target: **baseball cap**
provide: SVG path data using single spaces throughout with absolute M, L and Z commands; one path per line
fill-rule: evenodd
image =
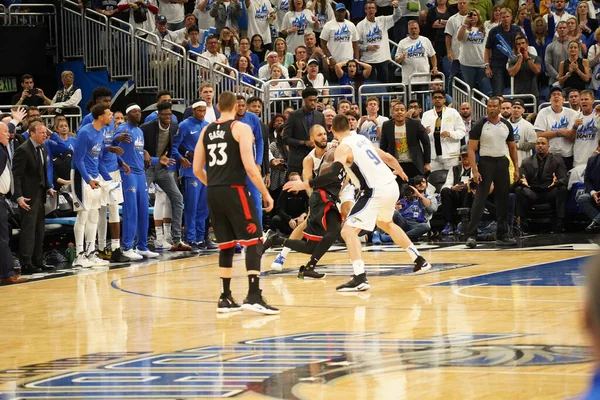
M 517 99 L 516 98 L 513 102 L 513 106 L 517 105 L 523 108 L 525 108 L 525 106 L 523 100 Z
M 319 65 L 319 62 L 315 59 L 310 59 L 309 61 L 308 59 L 307 65 L 309 65 L 314 64 Z
M 552 86 L 550 89 L 550 94 L 551 94 L 556 91 L 560 91 L 563 95 L 564 97 L 564 93 L 561 87 L 557 86 Z
M 157 15 L 156 22 L 158 24 L 166 24 L 167 22 L 167 18 L 165 16 L 161 15 L 159 15 L 158 17 Z
M 460 152 L 461 156 L 463 154 L 467 154 L 468 152 L 468 145 L 462 145 L 460 148 Z
M 340 2 L 340 3 L 337 4 L 335 8 L 335 11 L 346 10 L 346 8 L 345 4 L 344 4 Z

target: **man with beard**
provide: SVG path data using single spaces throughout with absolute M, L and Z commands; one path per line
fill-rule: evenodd
M 535 147 L 537 136 L 534 128 L 532 124 L 524 119 L 522 116 L 525 110 L 523 101 L 518 99 L 513 101 L 511 116 L 509 121 L 513 128 L 514 138 L 517 148 L 518 159 L 522 162 L 531 155 L 531 150 Z
M 572 89 L 568 91 L 568 99 L 569 107 L 573 110 L 578 112 L 581 111 L 581 107 L 580 92 L 578 89 Z
M 506 99 L 502 101 L 501 106 L 501 117 L 505 120 L 509 120 L 512 114 L 512 102 Z
M 471 129 L 472 123 L 471 117 L 472 111 L 471 107 L 469 102 L 465 102 L 460 105 L 460 109 L 459 113 L 462 119 L 465 126 L 465 131 L 466 133 L 464 142 L 468 142 L 468 136 Z
M 323 27 L 320 36 L 321 47 L 329 60 L 330 66 L 334 66 L 340 62 L 359 59 L 359 46 L 358 48 L 359 36 L 356 27 L 353 23 L 345 19 L 347 12 L 345 5 L 342 3 L 338 3 L 335 8 L 335 20 L 328 21 Z
M 298 190 L 306 190 L 309 195 L 309 215 L 305 223 L 296 228 L 288 240 L 269 231 L 263 246 L 265 250 L 274 245 L 284 245 L 284 249 L 292 249 L 302 253 L 311 254 L 311 258 L 307 264 L 300 267 L 298 277 L 302 279 L 322 279 L 326 274 L 315 272 L 315 266 L 339 236 L 341 229 L 341 216 L 336 205 L 340 191 L 346 176 L 345 171 L 341 171 L 337 179 L 320 183 L 315 175 L 319 176 L 328 172 L 333 162 L 334 151 L 327 151 L 327 135 L 325 130 L 322 126 L 316 125 L 310 131 L 311 139 L 316 146 L 303 161 L 303 177 L 305 182 L 316 180 L 317 184 L 310 185 L 316 189 L 304 188 Z M 304 240 L 297 240 L 299 227 L 304 225 Z M 277 257 L 284 257 L 283 252 Z
M 136 104 L 130 104 L 126 110 L 127 122 L 120 125 L 117 129 L 114 140 L 124 151 L 122 158 L 130 168 L 130 173 L 122 175 L 124 192 L 123 213 L 123 239 L 124 255 L 132 260 L 139 260 L 144 257 L 151 258 L 157 258 L 160 254 L 150 251 L 147 246 L 148 230 L 148 216 L 149 202 L 145 171 L 144 133 L 139 127 L 141 120 L 141 108 Z M 151 162 L 155 165 L 159 163 L 165 166 L 176 162 L 164 155 L 159 158 L 154 157 Z M 127 134 L 132 140 L 120 140 L 120 134 Z M 137 232 L 137 252 L 133 248 L 134 240 Z
M 573 168 L 573 142 L 576 136 L 576 132 L 573 128 L 575 121 L 578 117 L 578 113 L 568 108 L 563 107 L 564 99 L 564 95 L 561 87 L 553 86 L 550 91 L 550 100 L 551 106 L 541 109 L 536 118 L 534 125 L 538 137 L 546 137 L 550 143 L 550 152 L 561 156 L 568 171 Z

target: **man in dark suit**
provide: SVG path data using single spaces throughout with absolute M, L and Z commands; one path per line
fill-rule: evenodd
M 409 178 L 419 175 L 426 175 L 430 172 L 431 152 L 431 145 L 428 135 L 420 121 L 408 118 L 406 118 L 406 106 L 402 103 L 396 103 L 393 108 L 392 113 L 393 119 L 383 123 L 380 145 L 382 150 L 394 156 L 398 161 Z
M 9 245 L 10 233 L 8 221 L 8 212 L 6 198 L 12 194 L 14 182 L 11 169 L 11 163 L 7 148 L 9 137 L 8 127 L 4 122 L 0 122 L 0 283 L 5 284 L 12 284 L 27 281 L 27 278 L 20 277 L 20 275 L 16 274 L 14 268 L 14 262 Z
M 172 159 L 172 150 L 173 138 L 178 129 L 178 124 L 172 121 L 172 116 L 171 103 L 166 102 L 162 102 L 157 105 L 158 119 L 145 124 L 140 127 L 144 134 L 144 147 L 145 151 L 146 165 L 150 164 L 151 158 L 160 158 L 164 156 L 170 159 Z M 146 172 L 146 179 L 148 184 L 153 183 L 157 184 L 164 191 L 171 202 L 172 210 L 172 230 L 173 244 L 170 251 L 190 251 L 191 247 L 182 242 L 181 230 L 183 207 L 183 197 L 177 186 L 173 169 L 172 173 L 167 167 L 159 163 L 156 165 L 150 165 Z M 175 160 L 171 161 L 174 165 Z
M 44 144 L 47 134 L 46 128 L 42 123 L 35 121 L 29 125 L 29 140 L 17 148 L 13 159 L 14 191 L 13 196 L 20 208 L 21 222 L 21 230 L 19 256 L 23 274 L 55 270 L 51 267 L 43 266 L 43 246 L 45 223 L 45 208 L 46 194 L 55 195 L 55 191 L 51 187 L 47 175 L 47 166 L 48 158 Z
M 564 232 L 564 226 L 563 222 L 566 212 L 566 205 L 568 193 L 567 188 L 567 173 L 563 158 L 558 155 L 549 152 L 549 142 L 547 138 L 539 136 L 536 141 L 536 153 L 522 161 L 519 171 L 521 178 L 518 186 L 515 190 L 516 202 L 517 227 L 525 231 L 527 227 L 524 221 L 531 206 L 539 203 L 550 202 L 556 210 L 557 218 L 555 232 Z
M 310 128 L 316 124 L 325 126 L 325 120 L 323 114 L 316 110 L 318 91 L 313 88 L 308 88 L 302 91 L 303 107 L 290 113 L 289 117 L 283 127 L 283 139 L 285 144 L 289 146 L 288 161 L 288 174 L 295 171 L 302 175 L 302 163 L 304 159 L 314 147 L 314 143 L 310 140 L 309 133 Z
M 13 158 L 15 149 L 19 147 L 23 143 L 27 140 L 22 134 L 16 133 L 18 127 L 27 115 L 27 113 L 24 108 L 21 108 L 11 112 L 10 114 L 4 114 L 0 115 L 0 121 L 6 124 L 8 129 L 9 135 L 9 141 L 6 147 L 9 154 L 11 161 Z
M 577 200 L 578 203 L 587 215 L 592 221 L 586 228 L 586 232 L 591 233 L 596 233 L 600 232 L 600 141 L 599 139 L 597 148 L 588 160 L 585 172 L 584 181 L 586 193 L 581 195 Z

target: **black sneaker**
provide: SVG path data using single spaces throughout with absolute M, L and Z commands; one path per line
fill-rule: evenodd
M 346 283 L 341 285 L 336 288 L 337 291 L 343 292 L 360 291 L 364 291 L 369 290 L 370 286 L 366 277 L 366 272 L 358 275 L 353 275 L 351 280 Z
M 110 261 L 112 256 L 112 252 L 110 247 L 106 246 L 104 249 L 97 252 L 98 257 L 104 260 Z
M 241 307 L 242 309 L 264 314 L 271 315 L 280 313 L 279 309 L 273 307 L 268 305 L 265 300 L 262 296 L 262 290 L 260 290 L 256 293 L 249 294 L 244 300 L 244 302 Z
M 123 254 L 121 248 L 119 248 L 111 252 L 110 262 L 113 263 L 127 263 L 131 262 L 131 259 Z
M 306 268 L 305 266 L 301 266 L 298 273 L 298 278 L 301 279 L 321 279 L 323 278 L 327 275 L 323 273 L 319 273 L 314 270 L 314 268 Z
M 237 304 L 230 292 L 227 296 L 221 295 L 218 302 L 217 313 L 227 313 L 239 311 L 243 308 L 238 304 Z
M 278 234 L 273 230 L 269 229 L 265 234 L 266 238 L 263 243 L 263 254 L 270 248 L 274 246 L 281 245 L 282 245 L 285 240 L 285 238 L 284 238 Z
M 422 256 L 418 256 L 416 260 L 415 258 L 413 272 L 416 274 L 420 274 L 425 272 L 431 269 L 431 264 L 428 263 Z

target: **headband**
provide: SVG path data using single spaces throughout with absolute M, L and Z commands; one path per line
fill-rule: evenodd
M 200 101 L 193 103 L 192 108 L 193 109 L 194 109 L 198 107 L 202 106 L 206 107 L 207 105 L 208 104 L 204 101 Z
M 141 108 L 136 104 L 129 106 L 126 110 L 126 114 L 127 114 L 131 111 L 135 110 L 136 109 L 141 110 Z

